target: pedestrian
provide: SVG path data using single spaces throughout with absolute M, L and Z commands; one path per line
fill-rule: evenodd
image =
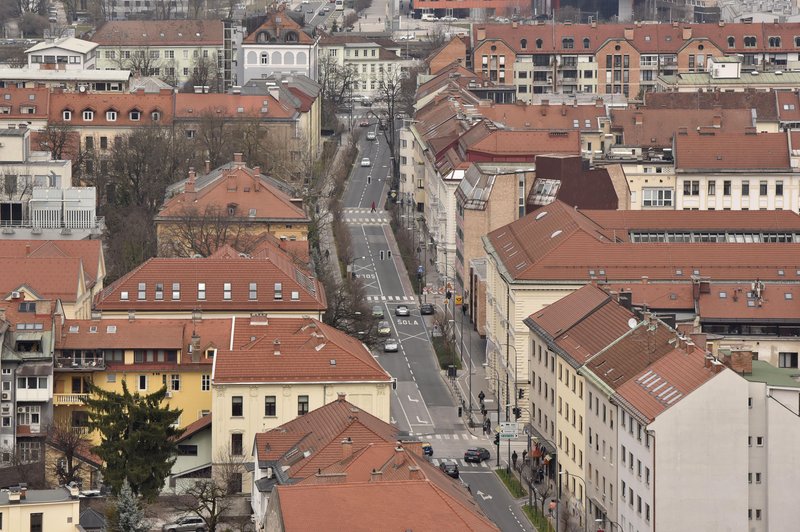
M 524 450 L 522 454 L 523 465 L 525 462 L 526 464 L 527 454 L 528 456 L 528 451 L 526 450 Z
M 371 205 L 371 212 L 376 212 L 376 205 L 374 201 L 373 201 Z
M 511 457 L 512 461 L 512 465 L 514 469 L 516 469 L 517 459 L 518 461 L 518 456 L 516 450 L 514 450 Z
M 485 398 L 485 394 L 484 394 L 483 390 L 481 390 L 478 395 L 479 400 L 482 404 L 483 403 Z
M 486 421 L 486 427 L 487 434 L 490 434 L 491 432 L 491 421 L 492 420 L 488 419 Z

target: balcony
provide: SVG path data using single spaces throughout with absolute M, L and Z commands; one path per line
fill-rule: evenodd
M 56 357 L 54 367 L 54 371 L 99 371 L 105 369 L 105 360 L 101 357 L 97 357 L 93 358 L 89 357 L 83 358 L 61 357 Z
M 90 434 L 90 428 L 86 426 L 72 426 L 71 429 L 73 433 L 82 436 L 86 436 Z
M 68 406 L 83 405 L 83 399 L 88 399 L 90 394 L 86 393 L 59 394 L 57 393 L 53 395 L 53 402 L 54 406 Z

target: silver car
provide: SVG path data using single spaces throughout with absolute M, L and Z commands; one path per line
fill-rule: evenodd
M 410 315 L 410 312 L 408 306 L 404 305 L 399 305 L 395 310 L 395 315 L 398 316 L 406 317 Z
M 385 353 L 394 352 L 398 352 L 399 347 L 399 343 L 396 339 L 390 338 L 385 341 L 383 349 Z
M 162 532 L 205 532 L 207 528 L 205 521 L 198 516 L 184 516 L 171 523 L 164 524 L 162 527 Z

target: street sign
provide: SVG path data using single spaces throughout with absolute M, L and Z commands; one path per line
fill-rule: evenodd
M 417 269 L 417 273 L 421 274 L 424 273 L 424 267 L 421 265 L 419 265 Z
M 514 439 L 518 437 L 519 429 L 519 424 L 516 422 L 500 422 L 500 439 Z
M 457 305 L 461 305 L 463 301 L 462 296 L 460 295 L 456 295 L 455 298 L 455 304 Z

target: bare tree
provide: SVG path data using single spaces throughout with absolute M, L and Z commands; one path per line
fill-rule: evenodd
M 230 509 L 231 505 L 228 491 L 225 486 L 212 479 L 203 479 L 198 481 L 184 492 L 184 502 L 177 503 L 175 507 L 183 513 L 196 515 L 203 519 L 209 532 L 216 532 L 224 513 Z
M 195 255 L 208 256 L 227 243 L 242 253 L 249 253 L 254 247 L 260 235 L 252 231 L 252 226 L 244 218 L 228 213 L 225 206 L 217 205 L 208 205 L 202 212 L 193 206 L 184 207 L 177 216 L 162 220 L 163 224 L 159 241 L 159 255 L 171 257 L 191 257 Z
M 243 475 L 245 471 L 245 456 L 242 454 L 235 454 L 229 443 L 218 449 L 215 456 L 212 475 L 216 482 L 223 487 L 225 492 L 229 495 L 240 493 L 242 489 L 241 483 Z
M 190 79 L 184 88 L 184 92 L 193 92 L 194 87 L 209 87 L 208 91 L 217 93 L 222 91 L 222 75 L 216 54 L 212 57 L 208 57 L 200 54 L 202 53 L 198 49 L 198 56 L 195 58 Z
M 52 467 L 52 472 L 58 480 L 59 485 L 65 485 L 71 482 L 80 482 L 82 473 L 86 467 L 84 462 L 78 458 L 80 451 L 89 447 L 90 441 L 81 432 L 74 430 L 66 420 L 54 421 L 48 426 L 46 431 L 48 444 L 62 453 L 62 459 L 56 460 Z
M 397 143 L 395 122 L 398 117 L 398 113 L 405 108 L 404 99 L 408 97 L 403 91 L 403 81 L 405 73 L 389 64 L 387 69 L 383 70 L 380 77 L 375 102 L 381 104 L 381 108 L 371 113 L 383 124 L 383 132 L 388 144 L 391 162 L 392 178 L 392 187 L 397 189 L 397 182 L 399 178 L 399 158 L 397 152 Z

